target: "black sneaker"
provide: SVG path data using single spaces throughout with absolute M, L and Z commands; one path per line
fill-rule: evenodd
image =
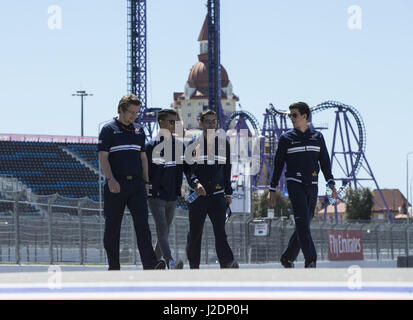
M 155 270 L 159 270 L 167 268 L 166 267 L 166 265 L 164 261 L 163 260 L 159 260 L 155 265 L 153 269 Z
M 183 262 L 182 260 L 178 260 L 177 262 L 172 259 L 170 259 L 167 265 L 168 269 L 183 269 Z
M 234 260 L 234 261 L 231 262 L 225 265 L 224 268 L 231 268 L 238 269 L 239 267 L 239 266 L 238 262 Z
M 182 260 L 179 259 L 175 264 L 174 270 L 175 269 L 183 269 L 184 264 Z
M 294 264 L 293 261 L 286 259 L 281 258 L 280 263 L 281 261 L 282 266 L 285 268 L 294 268 Z
M 316 268 L 316 263 L 317 262 L 314 261 L 310 262 L 307 266 L 306 264 L 305 268 Z
M 120 271 L 120 268 L 110 268 L 109 266 L 108 271 Z

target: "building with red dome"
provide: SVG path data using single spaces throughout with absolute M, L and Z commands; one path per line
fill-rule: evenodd
M 198 40 L 200 43 L 200 53 L 198 56 L 198 61 L 191 69 L 185 87 L 184 92 L 174 92 L 174 97 L 173 107 L 179 114 L 183 122 L 186 129 L 195 129 L 199 127 L 198 121 L 200 113 L 203 111 L 204 107 L 208 105 L 208 39 L 207 18 L 205 18 Z M 240 99 L 235 95 L 233 93 L 233 89 L 226 70 L 221 64 L 221 81 L 222 97 L 221 102 L 224 114 L 229 115 L 235 111 L 236 103 Z

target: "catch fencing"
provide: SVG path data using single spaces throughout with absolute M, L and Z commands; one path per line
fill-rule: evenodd
M 106 254 L 103 245 L 104 221 L 102 204 L 88 199 L 68 199 L 58 195 L 40 196 L 23 189 L 18 191 L 2 191 L 0 195 L 0 263 L 33 264 L 107 264 Z M 250 214 L 234 214 L 226 225 L 228 240 L 236 259 L 241 263 L 261 263 L 278 262 L 291 234 L 294 230 L 294 221 L 285 217 L 272 219 L 256 219 Z M 328 230 L 360 230 L 362 235 L 364 260 L 396 260 L 398 256 L 407 256 L 412 254 L 413 227 L 411 223 L 365 222 L 337 223 L 329 221 L 312 221 L 311 231 L 318 255 L 319 261 L 328 260 Z M 171 226 L 169 238 L 173 257 L 182 259 L 187 263 L 185 248 L 189 226 L 188 211 L 178 206 L 175 218 Z M 130 212 L 126 209 L 122 223 L 120 253 L 121 264 L 141 264 Z M 212 225 L 207 217 L 204 229 L 202 243 L 201 264 L 218 264 Z M 154 247 L 156 242 L 156 231 L 153 217 L 149 213 L 149 223 L 152 234 L 152 240 Z M 302 253 L 297 259 L 303 261 Z

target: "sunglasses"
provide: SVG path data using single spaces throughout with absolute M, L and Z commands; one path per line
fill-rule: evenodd
M 287 115 L 291 118 L 297 118 L 298 116 L 298 114 L 296 113 L 291 113 Z

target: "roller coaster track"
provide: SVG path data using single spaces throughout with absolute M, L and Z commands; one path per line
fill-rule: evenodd
M 358 133 L 358 137 L 357 141 L 358 145 L 358 150 L 352 153 L 356 154 L 356 156 L 353 167 L 352 166 L 352 171 L 347 174 L 346 175 L 348 179 L 343 181 L 343 185 L 338 189 L 338 195 L 341 199 L 349 181 L 353 179 L 353 177 L 357 175 L 362 166 L 363 156 L 365 152 L 366 146 L 366 130 L 361 116 L 359 112 L 354 107 L 335 101 L 327 101 L 310 108 L 312 116 L 313 115 L 320 112 L 331 109 L 335 109 L 341 112 L 349 112 L 353 117 L 357 125 Z M 275 109 L 275 108 L 271 103 L 269 108 L 266 111 L 274 116 L 283 117 L 287 116 L 289 112 Z M 271 150 L 275 153 L 275 149 L 276 148 L 272 149 L 276 144 L 271 144 Z
M 351 179 L 357 175 L 362 166 L 363 156 L 365 152 L 366 148 L 366 131 L 364 123 L 362 118 L 358 110 L 351 106 L 335 101 L 327 101 L 310 108 L 312 115 L 321 112 L 325 110 L 334 109 L 340 111 L 349 112 L 353 117 L 357 125 L 358 133 L 358 140 L 357 138 L 358 146 L 358 151 L 354 152 L 356 156 L 353 167 L 351 172 L 347 174 L 349 180 L 343 181 L 343 185 L 338 191 L 338 196 L 341 198 L 348 184 Z
M 277 110 L 270 102 L 270 108 L 265 110 L 267 111 L 266 112 L 272 115 L 268 119 L 268 127 L 275 129 L 275 125 L 276 121 L 275 122 L 275 117 L 280 116 L 284 116 L 284 117 L 288 115 L 288 112 Z M 268 136 L 269 140 L 270 152 L 275 155 L 276 147 L 277 142 L 278 144 L 278 138 L 280 138 L 276 135 L 274 135 L 269 137 Z
M 237 118 L 241 118 L 243 117 L 247 119 L 251 124 L 254 131 L 255 136 L 258 137 L 260 134 L 261 129 L 258 121 L 250 112 L 242 110 L 238 111 L 236 111 L 232 113 L 230 117 L 227 120 L 225 124 L 225 130 L 226 130 L 230 129 L 230 125 L 233 120 Z

